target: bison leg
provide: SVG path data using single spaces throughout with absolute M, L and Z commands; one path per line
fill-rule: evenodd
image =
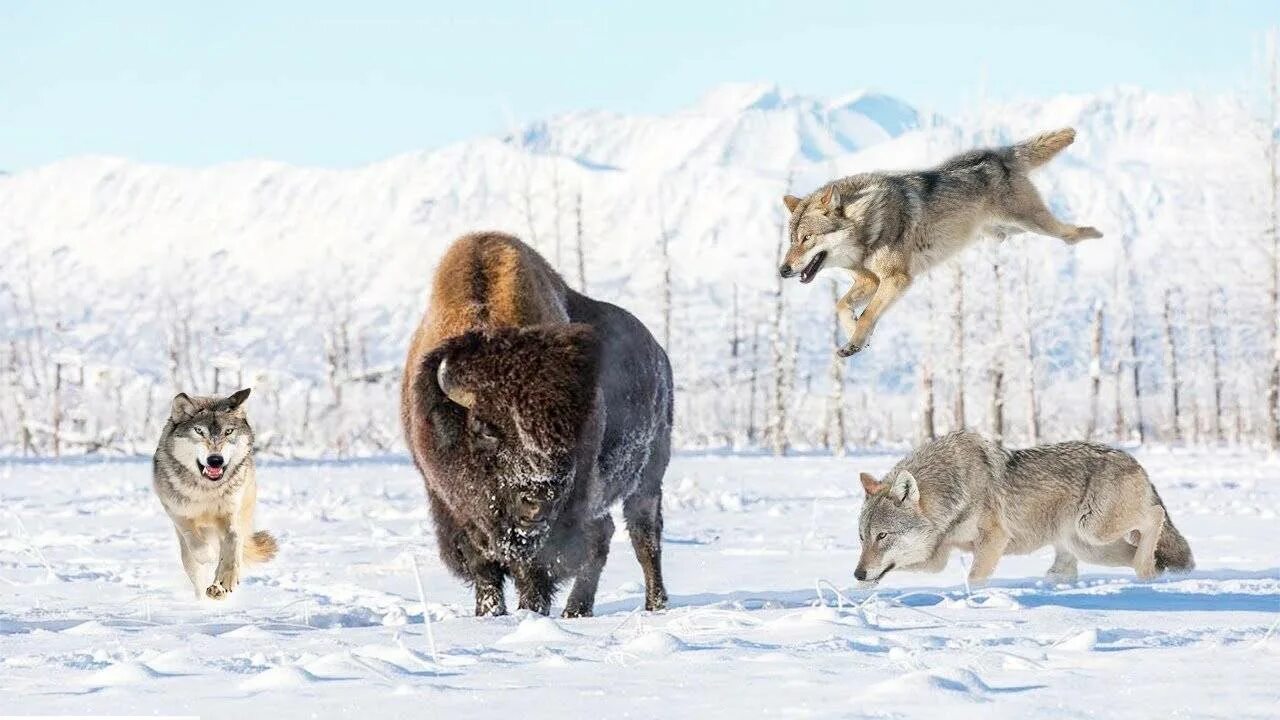
M 607 514 L 588 523 L 585 529 L 586 534 L 585 541 L 587 556 L 577 576 L 567 601 L 563 616 L 567 618 L 588 617 L 592 615 L 599 579 L 607 560 L 610 542 L 615 528 L 612 518 Z
M 437 534 L 440 557 L 452 573 L 465 579 L 474 586 L 477 616 L 498 616 L 506 614 L 504 591 L 505 574 L 501 566 L 486 559 L 466 531 L 456 522 L 443 501 L 428 488 L 428 500 Z
M 547 567 L 537 563 L 529 563 L 513 567 L 512 571 L 518 596 L 518 607 L 545 615 L 549 613 L 552 597 L 555 591 L 555 581 Z
M 493 563 L 478 563 L 472 567 L 471 572 L 475 596 L 475 616 L 501 616 L 507 614 L 504 591 L 505 575 L 500 565 Z
M 662 523 L 661 494 L 647 495 L 633 495 L 624 502 L 623 510 L 634 551 L 644 574 L 646 586 L 646 598 L 645 609 L 651 611 L 665 609 L 668 598 L 663 581 L 661 567 L 661 541 Z

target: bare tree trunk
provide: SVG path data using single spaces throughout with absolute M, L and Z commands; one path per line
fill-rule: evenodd
M 785 361 L 787 341 L 784 333 L 785 301 L 783 281 L 780 275 L 775 273 L 774 312 L 771 343 L 773 354 L 774 384 L 773 413 L 770 424 L 772 452 L 777 456 L 785 455 L 788 449 L 788 438 L 786 396 L 786 374 Z M 781 218 L 776 229 L 777 245 L 775 265 L 780 264 L 785 251 L 786 233 L 786 218 Z M 791 186 L 792 178 L 788 176 L 787 189 Z
M 538 248 L 538 240 L 535 223 L 533 204 L 533 162 L 532 158 L 526 158 L 524 180 L 521 197 L 529 244 L 534 247 Z
M 1268 118 L 1266 129 L 1266 152 L 1268 167 L 1268 205 L 1269 213 L 1267 229 L 1271 254 L 1270 319 L 1272 354 L 1271 370 L 1266 396 L 1268 420 L 1268 443 L 1272 452 L 1280 450 L 1280 206 L 1280 178 L 1277 174 L 1277 156 L 1280 151 L 1276 137 L 1277 115 L 1277 106 L 1280 102 L 1280 65 L 1277 61 L 1277 31 L 1272 28 L 1268 38 L 1269 51 L 1267 58 L 1269 75 Z
M 952 320 L 954 328 L 956 348 L 955 391 L 953 430 L 962 430 L 966 427 L 965 388 L 966 373 L 964 308 L 965 300 L 964 273 L 962 264 L 957 262 L 952 265 L 955 269 L 954 282 L 954 305 Z
M 756 403 L 759 375 L 759 355 L 758 351 L 759 341 L 759 324 L 753 321 L 752 328 L 751 355 L 749 377 L 749 391 L 747 421 L 747 444 L 754 446 L 757 438 L 756 417 Z
M 1171 422 L 1172 426 L 1171 433 L 1173 441 L 1178 442 L 1183 441 L 1182 422 L 1182 406 L 1180 392 L 1181 387 L 1178 366 L 1178 360 L 1174 335 L 1172 315 L 1173 314 L 1172 297 L 1173 292 L 1170 288 L 1165 294 L 1164 312 L 1165 336 L 1165 348 L 1166 362 L 1171 392 L 1172 415 Z
M 843 408 L 844 404 L 844 359 L 833 353 L 830 368 L 831 395 L 829 404 L 830 410 L 827 438 L 827 449 L 833 451 L 836 456 L 844 456 L 847 443 Z M 832 329 L 833 346 L 840 346 L 840 322 L 835 318 Z M 833 307 L 839 299 L 839 288 L 833 280 L 830 284 L 832 303 Z
M 663 346 L 670 354 L 671 348 L 672 312 L 672 270 L 669 252 L 669 236 L 664 216 L 661 222 L 661 231 L 660 246 L 662 269 L 662 302 L 663 328 Z
M 738 390 L 742 367 L 741 354 L 742 340 L 739 307 L 739 286 L 734 282 L 732 289 L 731 321 L 730 336 L 730 361 L 726 389 L 722 391 L 727 398 L 731 416 L 725 420 L 726 434 L 731 445 L 737 440 L 736 420 L 741 410 Z
M 931 280 L 927 288 L 928 303 L 926 308 L 927 326 L 923 357 L 921 364 L 921 425 L 919 443 L 932 441 L 937 438 L 934 369 L 934 346 L 933 339 L 935 335 L 934 302 L 934 284 Z
M 1226 436 L 1223 412 L 1224 379 L 1222 373 L 1224 347 L 1225 343 L 1221 337 L 1220 328 L 1225 325 L 1229 325 L 1229 309 L 1224 291 L 1220 287 L 1216 293 L 1219 322 L 1215 322 L 1213 309 L 1207 310 L 1211 348 L 1211 374 L 1213 383 L 1211 420 L 1213 439 L 1219 443 L 1225 443 Z M 1211 304 L 1206 303 L 1206 308 L 1210 308 Z
M 554 250 L 555 266 L 558 272 L 563 267 L 562 262 L 561 201 L 561 185 L 559 175 L 559 163 L 553 163 L 552 170 L 553 210 L 554 214 L 553 225 L 555 235 L 554 242 Z
M 54 364 L 54 389 L 52 401 L 52 413 L 51 417 L 52 435 L 52 450 L 54 457 L 60 457 L 61 445 L 62 407 L 61 399 L 63 383 L 63 364 L 55 359 Z
M 1090 412 L 1085 437 L 1091 440 L 1097 438 L 1097 421 L 1099 416 L 1100 406 L 1101 374 L 1101 357 L 1103 334 L 1103 313 L 1101 303 L 1095 300 L 1093 311 L 1091 339 L 1091 348 L 1088 369 L 1090 384 L 1089 406 Z
M 1126 283 L 1129 312 L 1128 345 L 1126 361 L 1130 364 L 1133 391 L 1133 428 L 1138 444 L 1145 443 L 1146 435 L 1142 382 L 1142 360 L 1139 352 L 1138 335 L 1139 320 L 1135 289 L 1138 285 L 1129 256 L 1130 239 L 1126 237 L 1121 239 L 1120 249 L 1121 253 L 1120 260 L 1124 270 L 1117 272 L 1117 283 L 1122 276 Z
M 1004 359 L 1005 355 L 1004 344 L 1004 297 L 1003 276 L 1000 258 L 1000 245 L 996 244 L 992 249 L 992 264 L 994 284 L 994 343 L 990 371 L 991 394 L 990 401 L 990 410 L 992 435 L 997 443 L 1003 443 L 1005 434 L 1004 405 Z
M 576 241 L 577 269 L 579 291 L 585 294 L 587 290 L 585 267 L 584 235 L 582 205 L 582 194 L 580 190 L 576 195 L 575 206 Z
M 1041 434 L 1037 390 L 1036 365 L 1036 353 L 1033 314 L 1029 288 L 1031 283 L 1030 270 L 1030 259 L 1024 257 L 1023 268 L 1022 296 L 1025 315 L 1023 343 L 1025 369 L 1027 380 L 1027 423 L 1028 445 L 1035 445 L 1039 443 Z

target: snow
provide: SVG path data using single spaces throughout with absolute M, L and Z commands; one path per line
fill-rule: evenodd
M 1280 462 L 1245 451 L 1146 451 L 1139 453 L 1200 565 L 1193 574 L 1140 583 L 1130 571 L 1082 565 L 1079 582 L 1052 586 L 1041 581 L 1052 551 L 1002 560 L 991 587 L 967 594 L 960 557 L 942 575 L 891 574 L 873 594 L 851 588 L 862 470 L 882 474 L 897 458 L 889 455 L 770 457 L 678 454 L 668 474 L 664 555 L 671 609 L 643 613 L 643 582 L 620 522 L 593 618 L 569 620 L 520 612 L 501 618 L 473 618 L 470 593 L 439 564 L 419 478 L 404 458 L 322 463 L 268 462 L 260 469 L 259 527 L 275 531 L 283 548 L 276 562 L 249 570 L 244 584 L 226 603 L 193 600 L 178 560 L 173 531 L 149 488 L 149 464 L 142 460 L 6 461 L 0 467 L 0 710 L 10 713 L 156 713 L 255 718 L 347 716 L 376 709 L 377 717 L 493 717 L 936 717 L 942 702 L 949 717 L 1267 717 L 1280 702 L 1280 563 L 1275 520 L 1280 510 Z M 429 629 L 411 565 L 415 557 L 422 570 Z
M 1032 290 L 1029 316 L 1011 287 L 1003 338 L 991 338 L 990 247 L 960 257 L 969 285 L 967 323 L 971 396 L 982 396 L 991 357 L 1020 344 L 1024 324 L 1034 327 L 1045 436 L 1074 439 L 1090 424 L 1078 397 L 1087 383 L 1090 310 L 1101 299 L 1105 310 L 1104 393 L 1112 394 L 1112 369 L 1127 355 L 1130 309 L 1135 317 L 1149 433 L 1168 427 L 1162 310 L 1165 291 L 1176 291 L 1178 342 L 1188 372 L 1183 395 L 1197 408 L 1211 403 L 1202 367 L 1210 303 L 1223 320 L 1225 397 L 1238 402 L 1244 428 L 1261 428 L 1267 328 L 1259 308 L 1269 276 L 1257 243 L 1265 217 L 1261 123 L 1241 96 L 1204 97 L 1125 88 L 994 106 L 964 117 L 940 118 L 889 95 L 865 90 L 832 99 L 803 96 L 772 85 L 737 85 L 711 89 L 702 100 L 663 116 L 587 111 L 543 119 L 501 137 L 481 137 L 348 170 L 296 167 L 264 160 L 200 168 L 169 167 L 105 157 L 73 158 L 0 178 L 0 389 L 21 400 L 0 402 L 0 453 L 19 454 L 20 425 L 31 431 L 39 452 L 50 453 L 54 353 L 73 353 L 85 376 L 65 385 L 60 408 L 85 427 L 64 430 L 68 451 L 147 452 L 161 421 L 158 412 L 176 387 L 196 393 L 251 384 L 270 453 L 291 457 L 398 452 L 397 380 L 406 342 L 421 313 L 434 264 L 453 237 L 491 227 L 525 236 L 576 284 L 576 198 L 581 191 L 586 274 L 590 294 L 630 309 L 663 337 L 661 235 L 670 237 L 673 365 L 681 396 L 675 435 L 682 448 L 746 445 L 747 370 L 762 370 L 753 423 L 765 427 L 783 193 L 808 191 L 835 175 L 932 164 L 964 147 L 1011 140 L 1067 124 L 1080 130 L 1077 142 L 1035 177 L 1056 213 L 1101 228 L 1107 237 L 1071 248 L 1046 238 L 1020 235 L 1001 246 L 1008 278 L 1021 282 L 1024 257 Z M 930 307 L 948 309 L 949 268 L 918 282 L 878 328 L 873 350 L 847 361 L 846 397 L 865 392 L 869 407 L 847 411 L 852 433 L 894 444 L 913 438 L 920 363 L 932 354 L 940 394 L 950 394 L 948 322 L 930 329 Z M 820 444 L 833 345 L 830 287 L 823 282 L 784 285 L 781 342 L 797 355 L 791 441 L 801 448 Z M 1121 247 L 1128 247 L 1135 288 L 1115 287 Z M 1006 368 L 1009 393 L 1020 393 L 1026 370 L 1015 362 Z M 1023 427 L 1023 401 L 1005 402 L 1012 426 Z M 970 402 L 971 424 L 982 422 L 988 402 Z M 741 356 L 726 369 L 735 321 Z M 336 347 L 350 350 L 336 369 L 325 362 Z M 213 268 L 220 282 L 199 282 Z

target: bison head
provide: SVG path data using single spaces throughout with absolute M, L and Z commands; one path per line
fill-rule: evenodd
M 561 324 L 473 331 L 446 341 L 426 358 L 417 383 L 422 406 L 430 414 L 429 453 L 440 472 L 436 489 L 465 520 L 476 541 L 497 557 L 518 558 L 536 555 L 571 497 L 578 473 L 589 472 L 597 451 L 599 426 L 596 403 L 598 345 L 590 326 Z

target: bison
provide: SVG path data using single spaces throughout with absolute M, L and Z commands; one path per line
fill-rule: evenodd
M 620 501 L 632 544 L 646 581 L 646 610 L 664 609 L 667 599 L 661 571 L 662 481 L 669 460 L 673 405 L 671 368 L 666 354 L 640 320 L 619 307 L 575 293 L 536 251 L 506 233 L 481 233 L 462 236 L 449 247 L 436 270 L 427 310 L 413 337 L 405 367 L 401 406 L 402 422 L 412 457 L 424 479 L 442 561 L 454 574 L 474 586 L 476 615 L 505 614 L 504 582 L 512 576 L 521 608 L 547 614 L 558 584 L 574 580 L 563 614 L 567 617 L 591 616 L 598 583 L 615 529 L 609 510 Z

